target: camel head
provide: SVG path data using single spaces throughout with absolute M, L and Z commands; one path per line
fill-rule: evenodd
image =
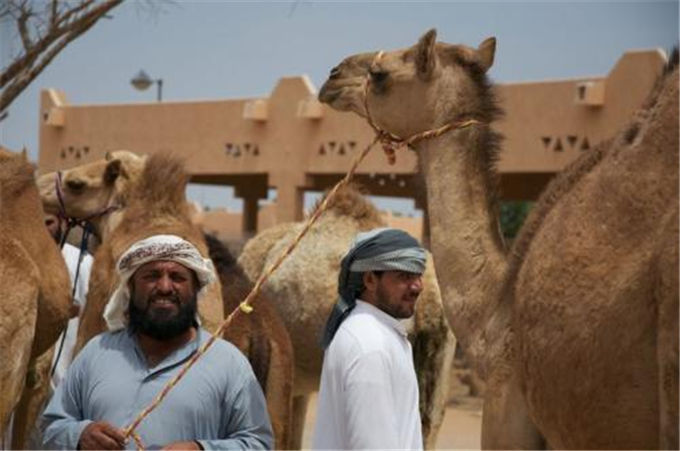
M 104 159 L 72 168 L 61 173 L 61 185 L 63 206 L 67 216 L 79 219 L 89 218 L 103 212 L 110 207 L 123 208 L 126 203 L 126 194 L 139 177 L 143 169 L 146 158 L 127 151 L 122 150 L 107 153 Z M 52 172 L 40 176 L 37 182 L 45 211 L 51 213 L 56 213 L 60 211 L 60 203 L 56 189 L 57 172 Z M 101 232 L 98 222 L 106 221 L 105 217 L 95 222 L 95 227 Z
M 436 30 L 432 29 L 423 35 L 415 45 L 409 48 L 386 52 L 362 53 L 345 58 L 339 65 L 333 68 L 319 95 L 321 101 L 340 111 L 352 111 L 366 117 L 364 98 L 366 94 L 369 113 L 375 123 L 383 129 L 402 137 L 407 137 L 416 133 L 444 125 L 449 122 L 474 116 L 482 120 L 490 120 L 493 108 L 484 104 L 484 93 L 488 87 L 486 73 L 493 63 L 496 42 L 494 37 L 484 40 L 477 48 L 436 42 Z M 366 91 L 367 79 L 370 87 Z

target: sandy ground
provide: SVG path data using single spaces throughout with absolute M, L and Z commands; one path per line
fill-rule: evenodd
M 461 449 L 480 450 L 481 417 L 481 408 L 482 402 L 480 398 L 460 396 L 449 402 L 438 437 L 436 447 L 438 449 Z M 308 449 L 311 445 L 312 432 L 314 427 L 316 407 L 316 396 L 313 396 L 308 409 L 303 437 L 303 448 Z

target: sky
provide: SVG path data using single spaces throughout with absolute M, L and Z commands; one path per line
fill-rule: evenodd
M 379 1 L 341 1 L 327 2 L 302 0 L 271 2 L 175 1 L 128 0 L 65 49 L 9 107 L 9 116 L 0 123 L 0 145 L 16 150 L 27 147 L 31 159 L 37 160 L 38 144 L 39 90 L 54 87 L 64 91 L 70 104 L 107 104 L 156 101 L 155 86 L 145 91 L 134 90 L 129 81 L 141 68 L 153 78 L 163 78 L 163 101 L 202 100 L 268 96 L 280 77 L 307 74 L 318 90 L 330 69 L 346 56 L 358 52 L 411 46 L 427 29 L 437 28 L 439 40 L 476 46 L 490 35 L 497 38 L 496 58 L 489 74 L 493 81 L 501 83 L 606 75 L 623 53 L 631 49 L 661 48 L 668 51 L 678 43 L 678 0 L 654 1 L 477 1 L 473 2 Z M 229 188 L 190 186 L 189 197 L 211 207 L 241 208 Z M 0 49 L 3 68 L 8 64 L 19 45 L 12 23 L 1 21 L 0 26 Z M 377 199 L 381 207 L 417 216 L 412 201 Z M 306 196 L 306 206 L 314 201 L 315 195 Z

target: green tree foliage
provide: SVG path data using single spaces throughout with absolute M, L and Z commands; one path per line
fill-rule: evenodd
M 507 240 L 511 240 L 515 238 L 531 209 L 533 205 L 533 202 L 525 201 L 504 201 L 501 203 L 500 214 L 500 218 L 502 233 Z

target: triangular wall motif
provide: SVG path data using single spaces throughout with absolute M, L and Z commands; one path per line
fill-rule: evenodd
M 555 151 L 563 151 L 563 147 L 562 144 L 561 139 L 558 138 L 556 141 L 555 145 L 553 149 Z
M 585 137 L 582 142 L 580 148 L 583 151 L 588 150 L 590 149 L 590 145 L 588 140 L 587 137 Z
M 321 155 L 325 155 L 326 153 L 325 147 L 322 143 L 319 148 L 318 154 L 319 153 Z
M 550 148 L 550 144 L 552 140 L 552 138 L 553 137 L 545 136 L 541 138 L 541 139 L 545 148 L 548 149 Z
M 567 140 L 571 148 L 575 148 L 574 147 L 578 139 L 578 137 L 574 135 L 568 135 L 567 138 Z

